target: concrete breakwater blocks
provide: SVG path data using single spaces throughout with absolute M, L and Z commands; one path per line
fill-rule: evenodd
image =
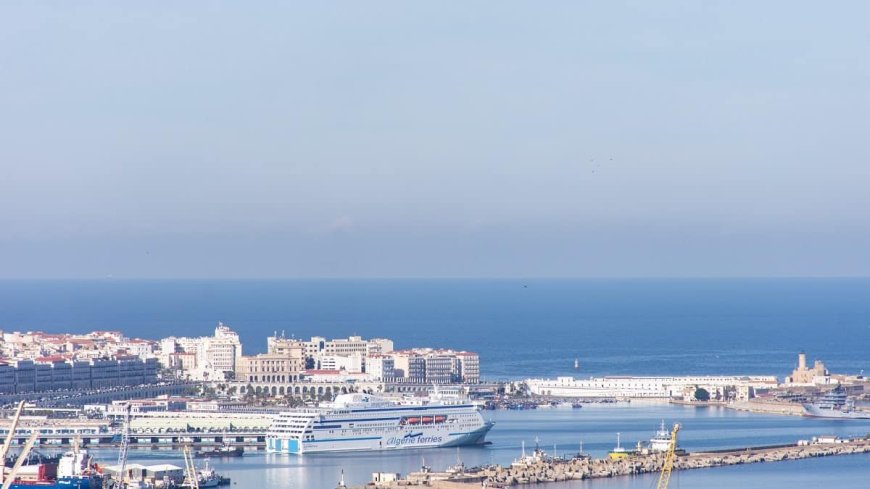
M 458 474 L 443 478 L 435 476 L 428 480 L 403 480 L 380 484 L 368 484 L 367 488 L 392 488 L 422 485 L 438 489 L 469 489 L 481 486 L 483 481 L 486 487 L 504 487 L 523 484 L 633 475 L 660 471 L 664 460 L 664 454 L 653 454 L 616 460 L 602 459 L 551 460 L 520 466 L 494 466 L 469 474 Z M 839 443 L 762 447 L 705 453 L 700 452 L 681 455 L 676 458 L 674 470 L 683 470 L 765 462 L 774 462 L 828 456 L 870 453 L 870 437 Z

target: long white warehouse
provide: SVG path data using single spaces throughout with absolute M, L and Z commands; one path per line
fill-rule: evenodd
M 738 397 L 750 397 L 753 389 L 777 387 L 777 380 L 776 376 L 697 376 L 675 377 L 639 377 L 616 376 L 584 379 L 576 379 L 572 377 L 559 377 L 555 379 L 529 379 L 525 381 L 533 394 L 545 396 L 580 398 L 639 398 L 660 399 L 684 396 L 688 390 L 700 387 L 709 391 L 713 394 L 722 393 L 729 389 L 733 389 L 738 393 Z

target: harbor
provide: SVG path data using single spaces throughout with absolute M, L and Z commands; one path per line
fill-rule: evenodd
M 637 405 L 633 404 L 592 404 L 580 409 L 499 410 L 484 413 L 484 418 L 497 424 L 487 438 L 493 444 L 480 447 L 443 448 L 293 455 L 246 450 L 243 457 L 211 457 L 210 464 L 221 475 L 260 487 L 335 488 L 343 470 L 347 486 L 361 486 L 371 481 L 373 472 L 396 473 L 406 477 L 427 465 L 435 472 L 446 472 L 460 460 L 468 467 L 508 467 L 522 455 L 523 443 L 528 455 L 533 452 L 536 437 L 548 457 L 571 458 L 581 450 L 597 460 L 606 458 L 617 442 L 617 433 L 621 433 L 621 443 L 627 449 L 633 449 L 638 441 L 647 442 L 660 427 L 663 419 L 667 426 L 679 421 L 682 425 L 679 445 L 690 453 L 721 454 L 736 447 L 786 446 L 824 434 L 843 439 L 860 437 L 870 432 L 870 421 L 860 420 L 845 422 L 812 418 L 746 413 L 718 407 L 694 407 L 666 404 Z M 179 449 L 135 450 L 130 448 L 128 463 L 149 466 L 170 465 L 184 468 L 182 453 Z M 100 465 L 117 465 L 117 449 L 94 449 L 90 450 Z M 762 467 L 779 464 L 746 464 L 732 467 L 739 473 L 751 475 Z M 821 468 L 850 464 L 849 457 L 825 457 Z M 606 477 L 583 479 L 586 484 L 619 479 Z M 570 482 L 547 482 L 545 487 L 561 488 Z M 788 463 L 802 465 L 816 458 L 792 460 Z M 640 473 L 623 479 L 629 481 L 644 475 Z M 709 473 L 729 472 L 724 467 Z M 863 461 L 869 456 L 854 455 Z M 681 471 L 687 474 L 707 471 Z

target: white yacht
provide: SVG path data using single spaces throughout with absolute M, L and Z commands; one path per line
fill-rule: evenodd
M 444 447 L 483 444 L 486 435 L 494 423 L 484 421 L 478 408 L 465 399 L 444 399 L 434 398 L 422 403 L 411 405 L 401 404 L 373 394 L 341 394 L 331 403 L 324 407 L 295 409 L 281 413 L 274 418 L 266 440 L 266 448 L 268 452 L 297 454 L 319 452 Z

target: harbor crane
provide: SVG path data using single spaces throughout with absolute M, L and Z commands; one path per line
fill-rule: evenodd
M 185 479 L 182 486 L 188 489 L 199 489 L 199 480 L 193 459 L 192 449 L 189 443 L 185 443 L 183 446 L 182 451 L 185 463 Z
M 19 422 L 20 417 L 24 407 L 25 402 L 22 399 L 19 403 L 11 422 L 8 432 L 3 445 L 0 449 L 0 482 L 3 482 L 5 469 L 5 460 Z
M 33 430 L 31 434 L 17 458 L 8 476 L 4 481 L 2 485 L 2 489 L 9 489 L 17 476 L 17 473 L 23 464 L 36 441 L 40 433 L 38 430 Z
M 115 489 L 120 489 L 124 487 L 126 476 L 126 466 L 129 446 L 130 434 L 131 410 L 132 406 L 129 402 L 125 408 L 124 420 L 122 429 L 121 444 L 119 449 L 118 464 L 118 479 L 115 485 Z
M 680 428 L 679 424 L 675 423 L 671 432 L 670 441 L 665 456 L 665 460 L 663 464 L 659 479 L 657 484 L 656 489 L 667 489 L 669 484 L 672 469 L 674 464 L 677 441 L 677 434 Z

